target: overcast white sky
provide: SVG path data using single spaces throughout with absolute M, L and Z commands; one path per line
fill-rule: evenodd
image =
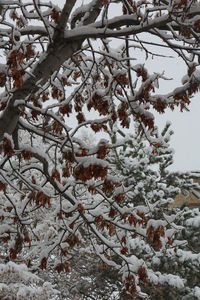
M 172 124 L 172 128 L 174 132 L 171 142 L 171 144 L 175 151 L 174 162 L 170 169 L 177 170 L 200 170 L 200 93 L 198 93 L 191 99 L 191 103 L 189 107 L 189 112 L 186 111 L 182 112 L 177 108 L 173 111 L 169 110 L 164 114 L 160 115 L 154 113 L 159 129 L 165 126 L 166 121 L 170 121 Z M 165 75 L 170 78 L 175 79 L 171 81 L 165 81 L 160 85 L 160 89 L 157 93 L 167 93 L 171 89 L 181 85 L 181 78 L 185 75 L 187 71 L 181 59 L 176 57 L 171 59 L 157 58 L 153 60 L 151 58 L 145 63 L 149 70 L 155 70 L 159 72 L 165 71 Z M 157 53 L 161 53 L 165 54 L 174 55 L 174 53 L 165 48 L 162 49 L 154 47 L 154 49 Z
M 172 112 L 168 112 L 164 115 L 160 116 L 156 116 L 158 121 L 158 125 L 162 126 L 165 124 L 166 120 L 170 120 L 172 124 L 172 128 L 174 132 L 171 144 L 175 150 L 174 163 L 171 169 L 176 170 L 200 170 L 200 94 L 197 94 L 192 100 L 190 107 L 190 112 L 181 113 L 178 111 Z
M 192 99 L 190 107 L 189 106 L 190 112 L 186 112 L 181 113 L 178 108 L 172 112 L 167 110 L 167 113 L 161 115 L 155 114 L 156 122 L 161 131 L 167 121 L 171 121 L 174 133 L 171 144 L 175 151 L 174 164 L 170 169 L 183 171 L 188 170 L 200 170 L 200 92 Z M 176 57 L 173 59 L 159 58 L 157 57 L 152 60 L 150 56 L 146 63 L 141 53 L 138 52 L 134 54 L 137 59 L 135 63 L 141 63 L 143 62 L 148 69 L 149 73 L 156 71 L 160 73 L 165 70 L 165 75 L 170 78 L 174 78 L 174 81 L 164 81 L 160 86 L 160 90 L 155 91 L 160 94 L 169 92 L 173 88 L 180 85 L 182 77 L 186 74 L 186 70 L 182 61 Z M 151 50 L 160 54 L 175 55 L 174 53 L 165 48 L 160 48 L 153 46 Z M 120 14 L 119 6 L 115 5 L 113 11 L 113 16 L 116 16 Z M 77 4 L 85 4 L 90 2 L 92 0 L 79 0 Z M 146 36 L 142 39 L 146 41 L 152 41 L 152 36 Z M 118 42 L 116 40 L 116 48 Z M 60 4 L 64 2 L 61 0 Z

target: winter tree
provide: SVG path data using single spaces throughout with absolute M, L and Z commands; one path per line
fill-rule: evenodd
M 171 174 L 165 169 L 172 161 L 172 152 L 169 147 L 170 132 L 168 127 L 160 134 L 155 125 L 153 111 L 164 113 L 167 108 L 173 109 L 177 106 L 182 112 L 189 105 L 190 99 L 198 90 L 200 82 L 199 70 L 200 6 L 197 1 L 182 0 L 168 1 L 97 0 L 85 1 L 76 0 L 54 1 L 24 0 L 18 1 L 0 0 L 0 45 L 1 49 L 0 80 L 1 93 L 0 102 L 0 194 L 0 226 L 1 274 L 12 273 L 16 282 L 15 286 L 10 286 L 8 281 L 1 281 L 0 290 L 6 298 L 25 299 L 29 297 L 55 299 L 57 292 L 45 276 L 43 281 L 30 271 L 49 270 L 49 279 L 53 272 L 73 272 L 78 266 L 87 267 L 86 261 L 94 255 L 108 268 L 115 272 L 119 289 L 108 297 L 119 299 L 121 291 L 133 299 L 150 297 L 154 300 L 153 290 L 156 285 L 162 290 L 160 297 L 164 297 L 162 287 L 171 286 L 173 293 L 185 299 L 200 298 L 200 289 L 198 285 L 200 256 L 195 244 L 198 235 L 199 211 L 169 211 L 168 204 L 181 189 L 194 187 L 189 174 Z M 176 59 L 180 58 L 186 67 L 186 74 L 181 74 L 182 84 L 162 95 L 158 86 L 169 79 L 162 69 L 158 73 L 147 69 L 145 63 L 150 57 L 167 59 L 169 51 Z M 99 132 L 106 137 L 88 144 L 81 137 L 80 131 L 85 128 L 93 139 Z M 82 292 L 81 297 L 98 299 L 96 295 L 76 287 Z M 166 55 L 160 55 L 158 49 L 166 49 Z M 192 245 L 187 241 L 191 236 L 194 232 Z M 76 261 L 76 254 L 81 260 Z

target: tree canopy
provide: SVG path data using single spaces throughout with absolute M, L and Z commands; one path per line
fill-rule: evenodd
M 153 290 L 155 286 L 159 287 L 161 297 L 165 297 L 162 287 L 168 285 L 172 288 L 171 293 L 184 299 L 200 299 L 199 272 L 200 255 L 197 243 L 198 237 L 199 211 L 185 208 L 170 210 L 169 205 L 180 191 L 200 188 L 191 180 L 199 174 L 171 173 L 166 169 L 173 161 L 173 152 L 169 144 L 172 132 L 168 123 L 163 130 L 158 130 L 154 118 L 155 111 L 161 114 L 176 107 L 182 111 L 187 108 L 194 93 L 198 92 L 200 82 L 199 63 L 200 47 L 200 6 L 198 1 L 180 0 L 137 1 L 129 0 L 90 0 L 85 4 L 78 0 L 55 1 L 23 0 L 0 0 L 0 85 L 1 89 L 0 104 L 0 242 L 1 257 L 0 273 L 20 274 L 22 280 L 12 287 L 6 281 L 0 283 L 0 293 L 17 295 L 16 299 L 31 297 L 43 299 L 59 299 L 56 288 L 30 272 L 36 272 L 40 275 L 39 269 L 49 270 L 49 278 L 55 270 L 59 273 L 67 272 L 72 279 L 77 277 L 77 267 L 80 263 L 80 275 L 86 266 L 92 270 L 90 259 L 95 255 L 103 267 L 115 272 L 117 289 L 110 294 L 110 281 L 105 291 L 111 299 L 122 299 L 122 294 L 131 299 L 147 299 L 148 295 L 154 299 Z M 155 73 L 145 65 L 149 57 L 167 59 L 169 55 L 181 59 L 186 68 L 186 74 L 180 74 L 181 84 L 164 94 L 159 91 L 159 84 L 169 79 L 162 69 Z M 101 288 L 93 289 L 80 287 L 73 293 L 79 293 L 79 299 L 98 299 Z M 88 132 L 89 142 L 83 137 L 82 128 Z M 70 289 L 61 296 L 70 300 Z M 108 299 L 106 294 L 99 299 Z M 79 262 L 74 259 L 77 255 Z

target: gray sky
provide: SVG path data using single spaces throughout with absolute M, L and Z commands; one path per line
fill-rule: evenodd
M 171 142 L 171 146 L 175 149 L 174 163 L 170 169 L 183 171 L 188 170 L 200 170 L 200 93 L 197 93 L 191 100 L 189 107 L 189 111 L 180 112 L 179 108 L 177 108 L 173 111 L 169 110 L 164 114 L 160 114 L 154 113 L 158 127 L 162 129 L 167 121 L 171 121 L 172 125 L 171 127 L 174 132 Z M 165 58 L 157 58 L 153 59 L 149 58 L 147 62 L 145 63 L 150 73 L 152 69 L 158 72 L 165 71 L 165 75 L 170 78 L 173 78 L 174 80 L 167 81 L 163 81 L 160 86 L 160 88 L 156 93 L 167 93 L 172 89 L 177 87 L 181 85 L 181 80 L 183 76 L 187 73 L 185 66 L 181 59 L 176 57 L 171 59 Z M 174 53 L 165 48 L 162 49 L 157 47 L 152 48 L 152 50 L 157 51 L 157 53 L 163 54 L 174 55 Z
M 156 115 L 157 122 L 158 126 L 163 126 L 167 120 L 170 120 L 172 124 L 172 128 L 174 132 L 171 143 L 172 146 L 175 150 L 174 163 L 171 169 L 176 170 L 200 170 L 200 94 L 197 94 L 192 100 L 190 106 L 190 112 L 185 112 L 181 113 L 177 110 L 173 112 L 168 112 L 163 115 Z

